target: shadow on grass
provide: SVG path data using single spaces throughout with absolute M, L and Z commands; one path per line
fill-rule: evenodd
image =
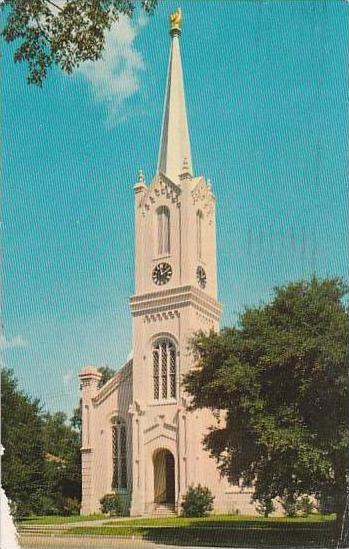
M 31 525 L 29 524 L 40 525 L 44 525 L 67 524 L 77 522 L 85 522 L 92 521 L 101 520 L 105 519 L 105 515 L 101 514 L 91 514 L 89 515 L 71 515 L 67 516 L 59 515 L 38 515 L 26 517 L 21 518 L 16 521 L 18 524 Z
M 306 548 L 317 547 L 330 548 L 335 547 L 334 524 L 322 523 L 270 523 L 254 521 L 231 521 L 218 526 L 213 521 L 198 525 L 194 523 L 185 527 L 160 527 L 156 528 L 142 527 L 142 536 L 145 540 L 157 543 L 176 545 L 230 547 L 253 547 L 257 548 L 263 546 L 302 547 Z
M 97 526 L 74 527 L 66 531 L 66 535 L 125 537 L 130 538 L 134 537 L 165 545 L 230 547 L 249 548 L 273 547 L 294 548 L 324 548 L 328 549 L 336 547 L 335 538 L 335 521 L 306 520 L 306 522 L 284 521 L 249 520 L 245 518 L 240 520 L 235 517 L 233 520 L 218 521 L 214 519 L 200 522 L 193 520 L 178 525 L 168 524 L 120 524 Z

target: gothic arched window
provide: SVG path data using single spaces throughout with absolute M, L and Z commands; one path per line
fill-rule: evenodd
M 127 478 L 127 434 L 125 421 L 119 418 L 113 418 L 112 423 L 112 446 L 113 468 L 112 488 L 116 490 L 127 490 L 128 479 Z
M 153 347 L 153 394 L 154 400 L 163 400 L 176 398 L 176 382 L 177 378 L 176 367 L 176 348 L 174 344 L 171 340 L 164 338 L 156 342 Z
M 197 249 L 197 253 L 198 259 L 202 259 L 202 228 L 203 214 L 201 210 L 197 210 L 196 221 L 196 233 Z
M 158 255 L 164 255 L 170 253 L 170 213 L 169 209 L 165 206 L 161 206 L 156 210 L 157 216 L 157 249 Z

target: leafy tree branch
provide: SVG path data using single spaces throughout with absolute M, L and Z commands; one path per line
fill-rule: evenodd
M 322 500 L 330 498 L 333 502 L 340 527 L 345 505 L 349 441 L 348 412 L 348 310 L 343 300 L 348 288 L 338 279 L 318 279 L 314 277 L 310 282 L 296 282 L 276 289 L 272 301 L 266 305 L 245 310 L 237 327 L 226 329 L 217 334 L 197 334 L 192 344 L 197 367 L 185 376 L 186 390 L 192 395 L 194 408 L 210 408 L 221 418 L 204 439 L 206 447 L 216 459 L 223 474 L 232 482 L 241 482 L 246 486 L 254 485 L 254 498 L 261 503 L 277 498 L 289 503 L 307 494 Z
M 159 0 L 67 0 L 61 4 L 51 0 L 3 0 L 0 4 L 2 15 L 5 20 L 1 34 L 7 43 L 19 42 L 14 54 L 14 61 L 19 62 L 26 62 L 28 66 L 27 83 L 42 86 L 49 70 L 54 64 L 70 75 L 83 61 L 95 61 L 101 58 L 105 44 L 106 33 L 121 16 L 133 17 L 138 5 L 148 14 L 152 14 Z

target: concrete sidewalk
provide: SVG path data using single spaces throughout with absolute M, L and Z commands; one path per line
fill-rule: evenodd
M 102 537 L 57 537 L 53 535 L 51 537 L 41 536 L 26 536 L 24 535 L 20 537 L 21 549 L 34 549 L 38 548 L 47 549 L 80 549 L 83 547 L 89 549 L 113 549 L 117 548 L 124 549 L 182 549 L 203 549 L 203 547 L 171 545 L 154 543 L 142 540 L 136 537 L 132 539 L 128 538 Z M 257 549 L 292 549 L 291 547 L 277 546 L 261 546 Z M 256 547 L 250 548 L 246 547 L 239 548 L 235 547 L 231 549 L 256 549 Z M 223 548 L 211 547 L 205 546 L 205 549 L 221 549 Z M 296 549 L 309 549 L 309 547 L 298 547 Z M 311 549 L 325 549 L 312 546 Z

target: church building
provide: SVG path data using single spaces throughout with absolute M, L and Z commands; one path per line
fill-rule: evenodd
M 121 494 L 131 516 L 153 515 L 159 513 L 180 513 L 182 499 L 191 485 L 206 485 L 215 497 L 214 504 L 215 512 L 255 513 L 250 492 L 242 492 L 238 485 L 231 485 L 219 473 L 216 463 L 203 448 L 202 438 L 215 421 L 211 411 L 188 411 L 188 397 L 180 384 L 183 375 L 194 366 L 188 343 L 191 336 L 197 331 L 218 330 L 222 307 L 217 299 L 215 199 L 209 180 L 194 174 L 192 161 L 180 51 L 181 15 L 180 10 L 170 16 L 170 53 L 157 172 L 148 187 L 141 172 L 134 187 L 135 213 L 135 293 L 130 299 L 130 309 L 133 320 L 133 356 L 102 388 L 98 387 L 101 375 L 95 367 L 86 367 L 80 373 L 82 397 L 82 514 L 99 512 L 101 497 L 114 491 Z

